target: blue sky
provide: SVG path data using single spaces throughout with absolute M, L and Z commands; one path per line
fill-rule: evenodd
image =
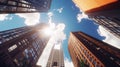
M 14 14 L 4 15 L 0 15 L 0 17 L 3 17 L 0 20 L 0 31 L 16 28 L 24 26 L 26 26 L 26 22 L 40 22 L 38 21 L 43 22 L 48 22 L 49 20 L 48 14 L 50 12 L 53 14 L 51 18 L 52 22 L 53 23 L 57 25 L 60 23 L 62 23 L 65 25 L 64 32 L 65 36 L 66 34 L 66 39 L 64 40 L 62 46 L 63 44 L 64 58 L 68 58 L 66 59 L 71 62 L 71 61 L 68 50 L 68 43 L 69 33 L 72 32 L 77 31 L 81 31 L 90 35 L 98 39 L 102 40 L 106 42 L 110 42 L 112 41 L 114 45 L 115 44 L 120 44 L 118 43 L 120 40 L 116 39 L 115 39 L 116 41 L 110 40 L 110 36 L 112 37 L 114 36 L 109 33 L 103 32 L 107 30 L 104 30 L 103 28 L 96 24 L 91 20 L 85 17 L 86 18 L 82 17 L 81 19 L 82 12 L 80 12 L 80 11 L 75 5 L 72 1 L 73 0 L 52 0 L 52 2 L 50 10 L 49 9 L 48 13 L 42 13 L 37 13 L 33 15 L 32 14 L 26 15 L 22 16 L 24 15 Z M 78 13 L 80 16 L 79 18 L 82 20 L 78 20 Z M 3 18 L 5 19 L 2 19 Z M 27 19 L 29 20 L 26 20 Z
M 98 29 L 98 25 L 94 24 L 92 20 L 86 19 L 82 19 L 81 23 L 80 21 L 79 23 L 77 19 L 77 14 L 82 12 L 80 12 L 80 11 L 75 5 L 72 1 L 60 0 L 53 0 L 52 5 L 50 11 L 51 12 L 53 12 L 54 13 L 53 18 L 53 22 L 56 24 L 61 22 L 65 24 L 66 27 L 65 28 L 64 32 L 66 33 L 67 37 L 67 38 L 63 43 L 64 53 L 65 57 L 70 58 L 68 52 L 68 47 L 67 49 L 69 34 L 71 32 L 78 31 L 82 31 L 88 34 L 97 38 L 101 40 L 105 38 L 103 37 L 102 37 L 98 34 L 97 29 Z M 54 11 L 54 9 L 58 9 L 59 8 L 63 8 L 62 13 L 57 12 L 59 11 Z

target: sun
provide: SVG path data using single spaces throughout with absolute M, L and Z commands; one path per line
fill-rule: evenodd
M 43 32 L 45 36 L 52 36 L 54 33 L 55 29 L 55 25 L 53 24 L 49 24 L 51 25 L 43 29 Z
M 53 30 L 50 28 L 45 28 L 44 30 L 44 34 L 48 36 L 51 36 L 53 34 Z

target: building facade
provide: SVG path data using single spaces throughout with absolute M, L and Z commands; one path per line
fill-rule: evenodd
M 62 45 L 60 44 L 54 44 L 53 48 L 52 49 L 48 60 L 47 65 L 46 67 L 65 67 L 64 64 L 64 58 L 63 54 Z
M 101 41 L 86 34 L 82 32 L 73 32 L 69 34 L 71 35 L 70 36 L 68 44 L 69 44 L 68 47 L 70 55 L 72 59 L 73 63 L 75 67 L 120 67 L 120 49 L 118 49 L 108 44 Z
M 119 3 L 120 5 L 120 0 L 85 0 L 87 1 L 81 0 L 73 0 L 74 3 L 85 13 L 89 16 L 89 18 L 93 19 L 96 23 L 102 26 L 107 30 L 118 38 L 120 38 L 120 22 L 119 24 L 120 20 L 120 7 Z
M 120 26 L 119 23 L 120 25 L 119 21 L 120 23 L 120 18 L 117 19 L 116 17 L 114 20 L 114 18 L 102 16 L 91 16 L 90 18 L 94 20 L 95 22 L 103 27 L 108 31 L 118 38 L 120 39 Z
M 36 62 L 37 62 L 39 57 L 40 57 L 42 52 L 46 45 L 49 39 L 49 37 L 47 37 L 43 36 L 43 32 L 40 32 L 40 30 L 41 30 L 48 25 L 44 24 L 38 24 L 40 25 L 32 26 L 28 26 L 14 29 L 3 31 L 0 32 L 0 67 L 38 67 L 36 66 Z
M 51 4 L 51 0 L 0 0 L 0 13 L 25 13 L 38 12 L 47 12 L 50 8 Z

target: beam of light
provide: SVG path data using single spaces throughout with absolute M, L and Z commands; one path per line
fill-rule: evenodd
M 42 67 L 46 67 L 49 57 L 50 54 L 54 43 L 55 42 L 53 37 L 51 37 L 48 43 L 44 49 L 39 59 L 38 58 L 38 62 L 35 64 Z

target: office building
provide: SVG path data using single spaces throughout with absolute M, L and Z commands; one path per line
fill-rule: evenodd
M 118 38 L 120 38 L 120 22 L 119 24 L 120 20 L 120 0 L 73 0 L 73 1 L 79 8 L 80 9 L 86 14 L 90 17 L 89 18 L 93 19 L 96 23 L 102 26 L 107 30 Z
M 50 8 L 51 4 L 51 0 L 0 0 L 0 13 L 25 13 L 38 12 L 47 12 Z
M 55 44 L 54 45 L 52 49 L 48 60 L 47 65 L 46 67 L 64 67 L 64 59 L 62 47 L 61 43 L 63 43 L 61 41 Z
M 120 49 L 118 49 L 108 44 L 101 41 L 86 34 L 82 32 L 73 32 L 69 34 L 71 35 L 70 36 L 68 44 L 69 44 L 68 46 L 69 52 L 73 62 L 74 66 L 75 67 L 120 67 Z
M 43 23 L 39 24 L 35 26 L 27 26 L 19 28 L 3 31 L 0 32 L 0 67 L 37 67 L 36 65 L 36 61 L 37 62 L 39 57 L 40 57 L 42 52 L 46 45 L 49 39 L 49 37 L 44 36 L 43 32 L 41 30 L 49 25 L 45 24 L 41 24 Z M 41 66 L 37 66 L 39 67 Z

